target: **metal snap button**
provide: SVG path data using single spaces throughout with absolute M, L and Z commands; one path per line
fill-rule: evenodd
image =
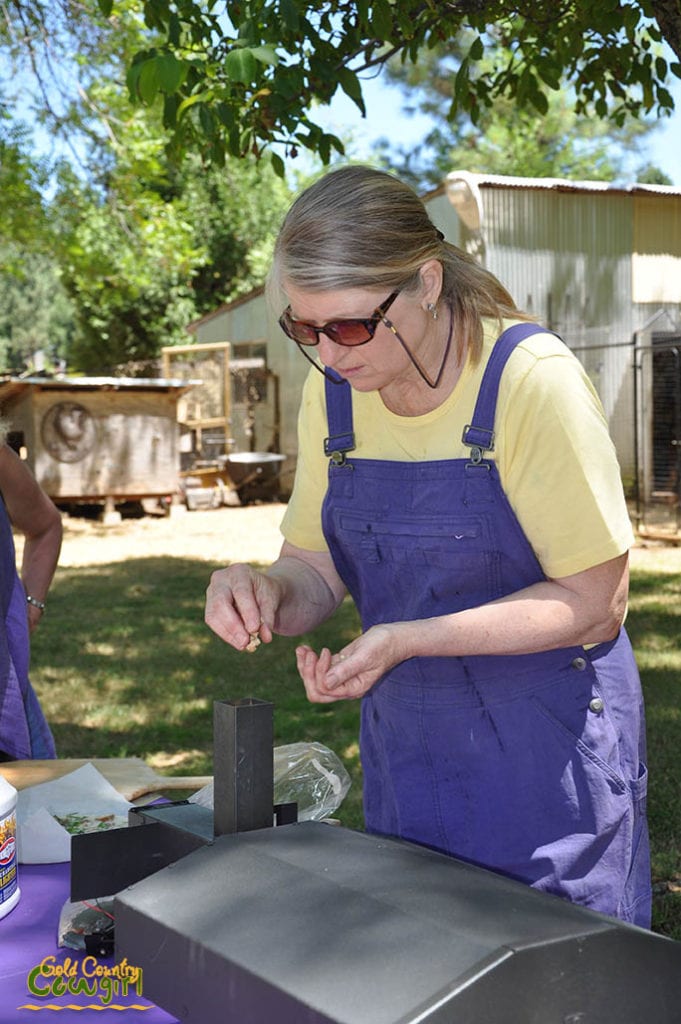
M 577 657 L 571 662 L 571 666 L 577 670 L 582 671 L 586 668 L 587 662 L 585 658 L 581 657 Z
M 593 713 L 599 713 L 603 711 L 604 707 L 604 701 L 600 698 L 596 697 L 591 700 L 589 704 L 589 708 Z

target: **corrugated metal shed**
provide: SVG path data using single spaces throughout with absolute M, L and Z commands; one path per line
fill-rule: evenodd
M 635 420 L 635 369 L 638 347 L 650 341 L 652 324 L 665 325 L 670 336 L 681 327 L 681 189 L 664 186 L 478 175 L 455 171 L 448 175 L 442 189 L 459 211 L 459 244 L 476 255 L 508 287 L 518 304 L 555 330 L 580 357 L 595 384 L 603 402 L 626 482 L 633 485 L 641 466 L 646 434 L 652 434 L 652 424 Z M 638 384 L 645 390 L 653 385 L 640 380 Z

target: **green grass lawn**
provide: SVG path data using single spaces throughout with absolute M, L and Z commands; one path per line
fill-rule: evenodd
M 210 774 L 212 770 L 212 712 L 215 699 L 258 698 L 274 702 L 275 744 L 315 740 L 333 749 L 343 760 L 354 783 L 338 815 L 346 826 L 362 828 L 361 775 L 357 745 L 359 704 L 310 705 L 295 669 L 294 648 L 299 641 L 280 637 L 251 655 L 237 653 L 217 639 L 203 623 L 204 593 L 212 567 L 209 563 L 179 558 L 144 558 L 101 566 L 61 569 L 50 593 L 49 611 L 34 638 L 32 678 L 54 732 L 60 757 L 141 757 L 164 774 Z M 681 579 L 675 573 L 633 571 L 628 626 L 638 657 L 647 701 L 650 780 L 649 809 L 655 892 L 654 929 L 681 941 Z M 353 606 L 347 601 L 332 620 L 305 638 L 316 648 L 326 645 L 336 650 L 357 632 L 358 620 Z

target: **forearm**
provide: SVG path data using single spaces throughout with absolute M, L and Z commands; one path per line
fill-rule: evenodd
M 21 572 L 21 578 L 26 592 L 38 600 L 44 601 L 55 572 L 58 561 L 61 546 L 62 532 L 61 519 L 43 533 L 39 535 L 26 538 L 24 543 Z
M 449 615 L 443 615 L 416 622 L 398 623 L 396 640 L 404 657 L 427 656 L 457 656 L 526 654 L 577 645 L 595 644 L 609 640 L 616 636 L 623 617 L 624 606 L 618 594 L 611 600 L 589 601 L 554 581 L 544 581 L 497 601 Z
M 291 555 L 283 555 L 267 570 L 267 576 L 276 581 L 280 588 L 281 598 L 275 617 L 274 631 L 282 635 L 297 636 L 314 628 L 329 618 L 340 604 L 344 594 L 342 587 L 328 581 L 318 569 L 307 561 Z
M 60 513 L 48 496 L 44 493 L 27 467 L 9 447 L 0 444 L 0 489 L 13 527 L 24 536 L 21 575 L 25 590 L 38 600 L 44 600 L 56 569 L 62 541 L 62 522 Z

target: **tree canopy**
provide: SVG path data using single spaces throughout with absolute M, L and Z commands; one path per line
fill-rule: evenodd
M 9 118 L 14 96 L 25 83 L 3 82 L 4 117 L 0 114 L 0 268 L 4 285 L 0 297 L 0 367 L 22 368 L 40 348 L 49 360 L 66 356 L 71 368 L 90 373 L 112 372 L 120 366 L 147 372 L 163 345 L 187 341 L 186 326 L 194 319 L 262 283 L 277 227 L 292 197 L 287 184 L 275 175 L 269 163 L 251 157 L 229 158 L 222 167 L 205 167 L 197 153 L 185 152 L 182 162 L 171 162 L 164 151 L 166 137 L 157 108 L 132 104 L 125 83 L 125 65 L 147 34 L 134 10 L 119 16 L 117 32 L 99 16 L 88 36 L 83 23 L 72 21 L 83 14 L 67 0 L 56 0 L 47 7 L 60 13 L 48 66 L 36 67 L 37 80 L 46 88 L 36 96 L 36 114 L 50 132 L 61 131 L 71 150 L 61 147 L 48 175 L 48 157 L 36 157 L 28 130 Z M 44 40 L 35 22 L 22 20 L 7 43 L 25 61 Z M 67 311 L 71 321 L 67 331 L 62 324 Z M 71 48 L 82 44 L 74 63 Z
M 660 169 L 652 166 L 645 150 L 646 137 L 657 128 L 656 120 L 627 118 L 622 126 L 609 119 L 577 113 L 571 89 L 565 87 L 550 93 L 546 110 L 542 113 L 532 106 L 520 107 L 504 96 L 482 112 L 475 124 L 461 112 L 455 118 L 449 117 L 458 68 L 470 46 L 470 32 L 462 32 L 456 39 L 425 52 L 414 66 L 393 59 L 386 68 L 388 81 L 402 88 L 405 113 L 425 113 L 433 126 L 419 143 L 398 149 L 383 139 L 378 143 L 388 167 L 421 191 L 438 186 L 452 168 L 487 174 L 602 180 L 633 180 L 658 184 L 672 184 Z M 497 47 L 489 47 L 481 67 L 498 62 Z
M 120 364 L 153 360 L 161 345 L 184 339 L 187 322 L 262 282 L 281 215 L 290 201 L 291 159 L 305 148 L 325 163 L 343 151 L 343 141 L 315 124 L 315 110 L 342 89 L 364 113 L 362 82 L 392 61 L 413 82 L 433 58 L 448 52 L 447 80 L 436 99 L 444 111 L 440 155 L 464 168 L 484 137 L 486 170 L 610 176 L 615 167 L 607 141 L 673 109 L 669 83 L 681 73 L 681 62 L 664 58 L 664 42 L 678 58 L 681 50 L 681 0 L 537 0 L 526 2 L 467 0 L 93 0 L 4 0 L 0 31 L 0 59 L 5 70 L 0 85 L 0 272 L 6 285 L 0 305 L 0 359 L 14 368 L 36 347 L 68 357 L 71 365 L 89 372 L 109 371 Z M 23 121 L 40 124 L 44 138 L 62 138 L 61 163 L 37 156 Z M 411 179 L 424 188 L 441 172 L 435 159 Z M 607 119 L 613 134 L 597 126 Z
M 144 6 L 145 24 L 158 36 L 152 46 L 137 51 L 127 77 L 131 93 L 144 103 L 163 103 L 164 121 L 176 148 L 199 147 L 219 162 L 227 152 L 239 156 L 278 143 L 291 156 L 302 146 L 317 152 L 326 163 L 333 149 L 342 149 L 339 139 L 321 130 L 313 121 L 315 100 L 327 104 L 339 87 L 364 111 L 361 77 L 396 57 L 414 64 L 424 52 L 468 29 L 471 42 L 457 69 L 449 114 L 453 118 L 463 110 L 474 123 L 500 98 L 546 114 L 551 94 L 569 82 L 576 112 L 610 118 L 619 125 L 629 116 L 670 113 L 674 105 L 668 86 L 671 76 L 681 77 L 681 0 L 491 0 L 458 0 L 442 3 L 431 0 L 327 0 L 308 2 L 289 0 L 238 0 L 207 4 L 190 0 L 147 0 Z M 664 40 L 679 60 L 668 63 L 660 51 Z M 115 0 L 98 0 L 104 13 L 114 15 Z M 484 62 L 490 47 L 494 48 L 497 60 Z M 281 159 L 275 152 L 274 165 L 283 173 Z
M 500 99 L 546 114 L 551 94 L 569 84 L 576 113 L 609 118 L 621 125 L 627 117 L 662 116 L 674 110 L 669 81 L 681 77 L 681 0 L 429 0 L 119 0 L 5 0 L 0 35 L 16 54 L 27 53 L 33 70 L 44 79 L 60 50 L 76 53 L 85 70 L 88 52 L 109 34 L 116 38 L 136 24 L 140 39 L 132 50 L 126 79 L 133 99 L 161 109 L 172 152 L 197 151 L 219 165 L 228 153 L 236 157 L 270 150 L 276 170 L 284 173 L 284 158 L 306 147 L 328 162 L 333 151 L 343 151 L 341 141 L 314 122 L 315 103 L 327 104 L 341 88 L 364 113 L 362 80 L 396 57 L 406 64 L 418 62 L 425 52 L 468 31 L 469 44 L 455 72 L 449 114 L 453 120 L 461 111 L 475 124 Z M 51 110 L 50 89 L 43 88 L 42 111 Z M 676 59 L 665 59 L 664 42 Z

